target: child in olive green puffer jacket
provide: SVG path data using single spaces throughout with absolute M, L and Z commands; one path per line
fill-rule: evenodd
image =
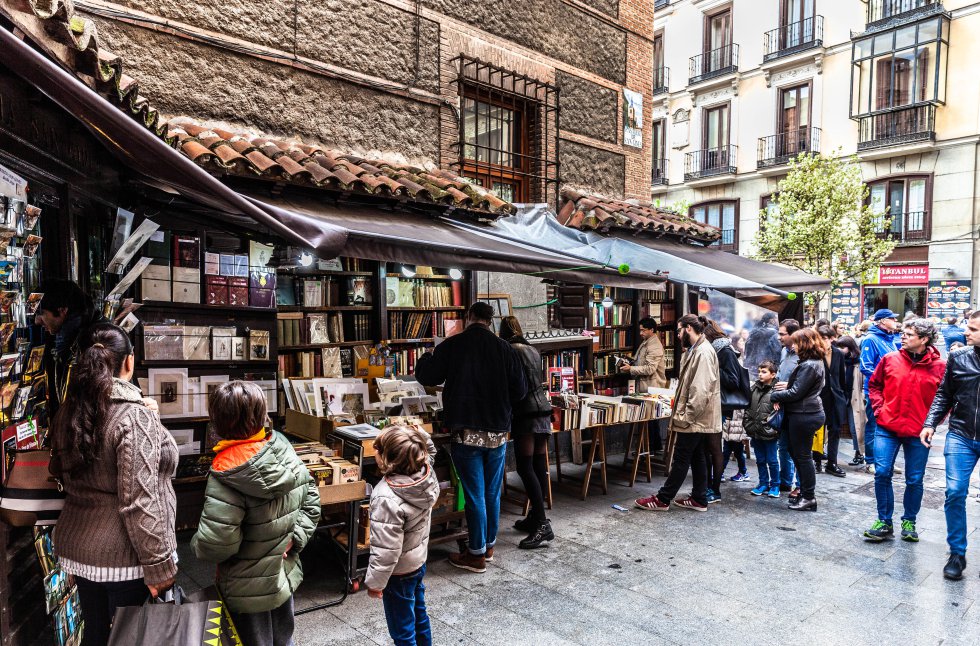
M 292 644 L 293 627 L 293 593 L 303 579 L 299 553 L 313 534 L 320 517 L 320 500 L 316 484 L 288 441 L 280 434 L 266 429 L 267 415 L 265 395 L 256 383 L 234 381 L 220 385 L 209 397 L 209 410 L 213 427 L 222 440 L 214 447 L 216 454 L 208 480 L 201 520 L 191 544 L 198 559 L 217 563 L 217 584 L 245 646 Z

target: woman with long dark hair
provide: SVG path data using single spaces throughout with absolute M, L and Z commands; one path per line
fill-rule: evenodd
M 789 447 L 800 481 L 801 493 L 799 499 L 791 496 L 789 508 L 798 511 L 816 511 L 817 503 L 815 496 L 816 474 L 812 453 L 812 448 L 815 432 L 826 422 L 821 395 L 824 386 L 826 346 L 824 339 L 812 328 L 804 328 L 793 333 L 791 340 L 800 361 L 789 377 L 786 387 L 780 390 L 774 390 L 770 397 L 771 401 L 785 411 L 784 427 L 788 430 Z
M 704 338 L 710 343 L 717 354 L 719 367 L 722 419 L 723 429 L 726 422 L 730 424 L 737 407 L 731 404 L 732 399 L 737 397 L 740 390 L 740 371 L 744 370 L 739 361 L 739 354 L 733 347 L 730 339 L 716 321 L 705 319 Z M 744 448 L 741 441 L 727 443 L 723 450 L 722 437 L 723 433 L 710 433 L 705 440 L 705 453 L 708 477 L 708 504 L 722 501 L 720 488 L 726 464 L 731 455 L 735 454 L 739 470 L 736 482 L 748 479 L 744 454 Z
M 835 345 L 836 331 L 829 326 L 821 326 L 816 329 L 825 342 L 826 353 L 824 358 L 826 371 L 824 388 L 821 394 L 826 420 L 826 451 L 814 455 L 816 462 L 816 472 L 821 472 L 821 459 L 825 457 L 827 462 L 825 472 L 836 477 L 845 477 L 846 473 L 838 466 L 838 457 L 841 429 L 845 421 L 845 412 L 847 401 L 845 394 L 846 370 L 844 353 Z
M 530 509 L 527 517 L 516 522 L 514 527 L 530 535 L 519 543 L 520 549 L 534 549 L 555 538 L 550 523 L 545 514 L 544 492 L 549 485 L 550 475 L 547 460 L 548 442 L 551 432 L 551 404 L 544 386 L 543 366 L 540 354 L 524 337 L 517 317 L 507 316 L 501 320 L 500 337 L 509 342 L 519 355 L 528 385 L 528 395 L 514 406 L 511 433 L 514 445 L 517 470 L 529 499 Z
M 846 399 L 845 412 L 845 421 L 849 429 L 855 454 L 849 465 L 854 466 L 860 465 L 865 463 L 863 452 L 864 442 L 864 429 L 866 418 L 863 402 L 863 377 L 860 372 L 860 352 L 854 339 L 850 336 L 845 335 L 838 338 L 837 346 L 845 356 L 845 381 L 844 394 Z
M 79 356 L 67 385 L 67 395 L 52 423 L 52 473 L 61 480 L 67 497 L 53 536 L 62 569 L 75 577 L 85 628 L 82 646 L 102 646 L 107 643 L 112 618 L 117 607 L 139 605 L 172 586 L 176 574 L 175 495 L 171 480 L 176 470 L 178 451 L 173 438 L 147 406 L 139 389 L 130 382 L 134 369 L 133 349 L 126 332 L 114 325 L 101 322 L 84 331 L 79 337 Z

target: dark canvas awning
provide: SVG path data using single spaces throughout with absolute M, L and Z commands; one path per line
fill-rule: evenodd
M 346 241 L 346 233 L 343 229 L 322 223 L 308 227 L 298 222 L 288 227 L 256 204 L 250 202 L 223 184 L 200 167 L 70 74 L 6 30 L 0 27 L 0 62 L 28 82 L 77 119 L 104 142 L 105 146 L 129 168 L 148 179 L 151 184 L 182 195 L 198 203 L 209 207 L 233 223 L 258 225 L 285 239 L 307 246 L 328 257 L 335 257 Z
M 472 270 L 532 274 L 565 281 L 637 288 L 654 288 L 666 278 L 651 272 L 632 271 L 627 275 L 620 275 L 614 266 L 606 269 L 606 263 L 497 236 L 492 226 L 400 211 L 383 210 L 377 207 L 350 204 L 338 205 L 306 196 L 273 197 L 256 192 L 249 195 L 249 200 L 271 213 L 287 226 L 329 226 L 347 230 L 347 238 L 339 255 L 440 267 L 455 267 Z

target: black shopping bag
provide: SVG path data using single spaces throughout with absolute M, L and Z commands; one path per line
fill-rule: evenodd
M 166 644 L 170 646 L 242 646 L 226 608 L 216 593 L 185 597 L 178 588 L 175 593 L 173 602 L 162 602 L 151 600 L 142 606 L 118 608 L 115 614 L 108 646 L 144 646 Z

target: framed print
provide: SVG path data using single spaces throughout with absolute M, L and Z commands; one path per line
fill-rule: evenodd
M 200 410 L 201 417 L 209 415 L 208 406 L 208 402 L 210 395 L 214 389 L 230 380 L 229 375 L 208 375 L 200 377 L 200 399 L 202 403 Z M 231 337 L 222 337 L 228 339 Z
M 232 361 L 232 344 L 235 337 L 225 336 L 212 336 L 212 359 L 215 361 Z
M 277 382 L 274 380 L 257 380 L 252 382 L 261 387 L 266 397 L 267 405 L 267 413 L 272 414 L 278 412 L 278 399 Z
M 247 358 L 247 341 L 246 337 L 231 337 L 231 361 L 245 361 Z
M 161 419 L 186 416 L 187 407 L 187 387 L 188 373 L 186 368 L 179 369 L 171 368 L 167 369 L 148 369 L 149 388 L 150 392 L 149 396 L 157 401 L 159 406 L 159 414 Z
M 509 294 L 489 293 L 477 294 L 477 300 L 488 303 L 493 310 L 493 328 L 495 332 L 499 333 L 501 319 L 506 316 L 510 316 L 512 311 L 511 299 Z

